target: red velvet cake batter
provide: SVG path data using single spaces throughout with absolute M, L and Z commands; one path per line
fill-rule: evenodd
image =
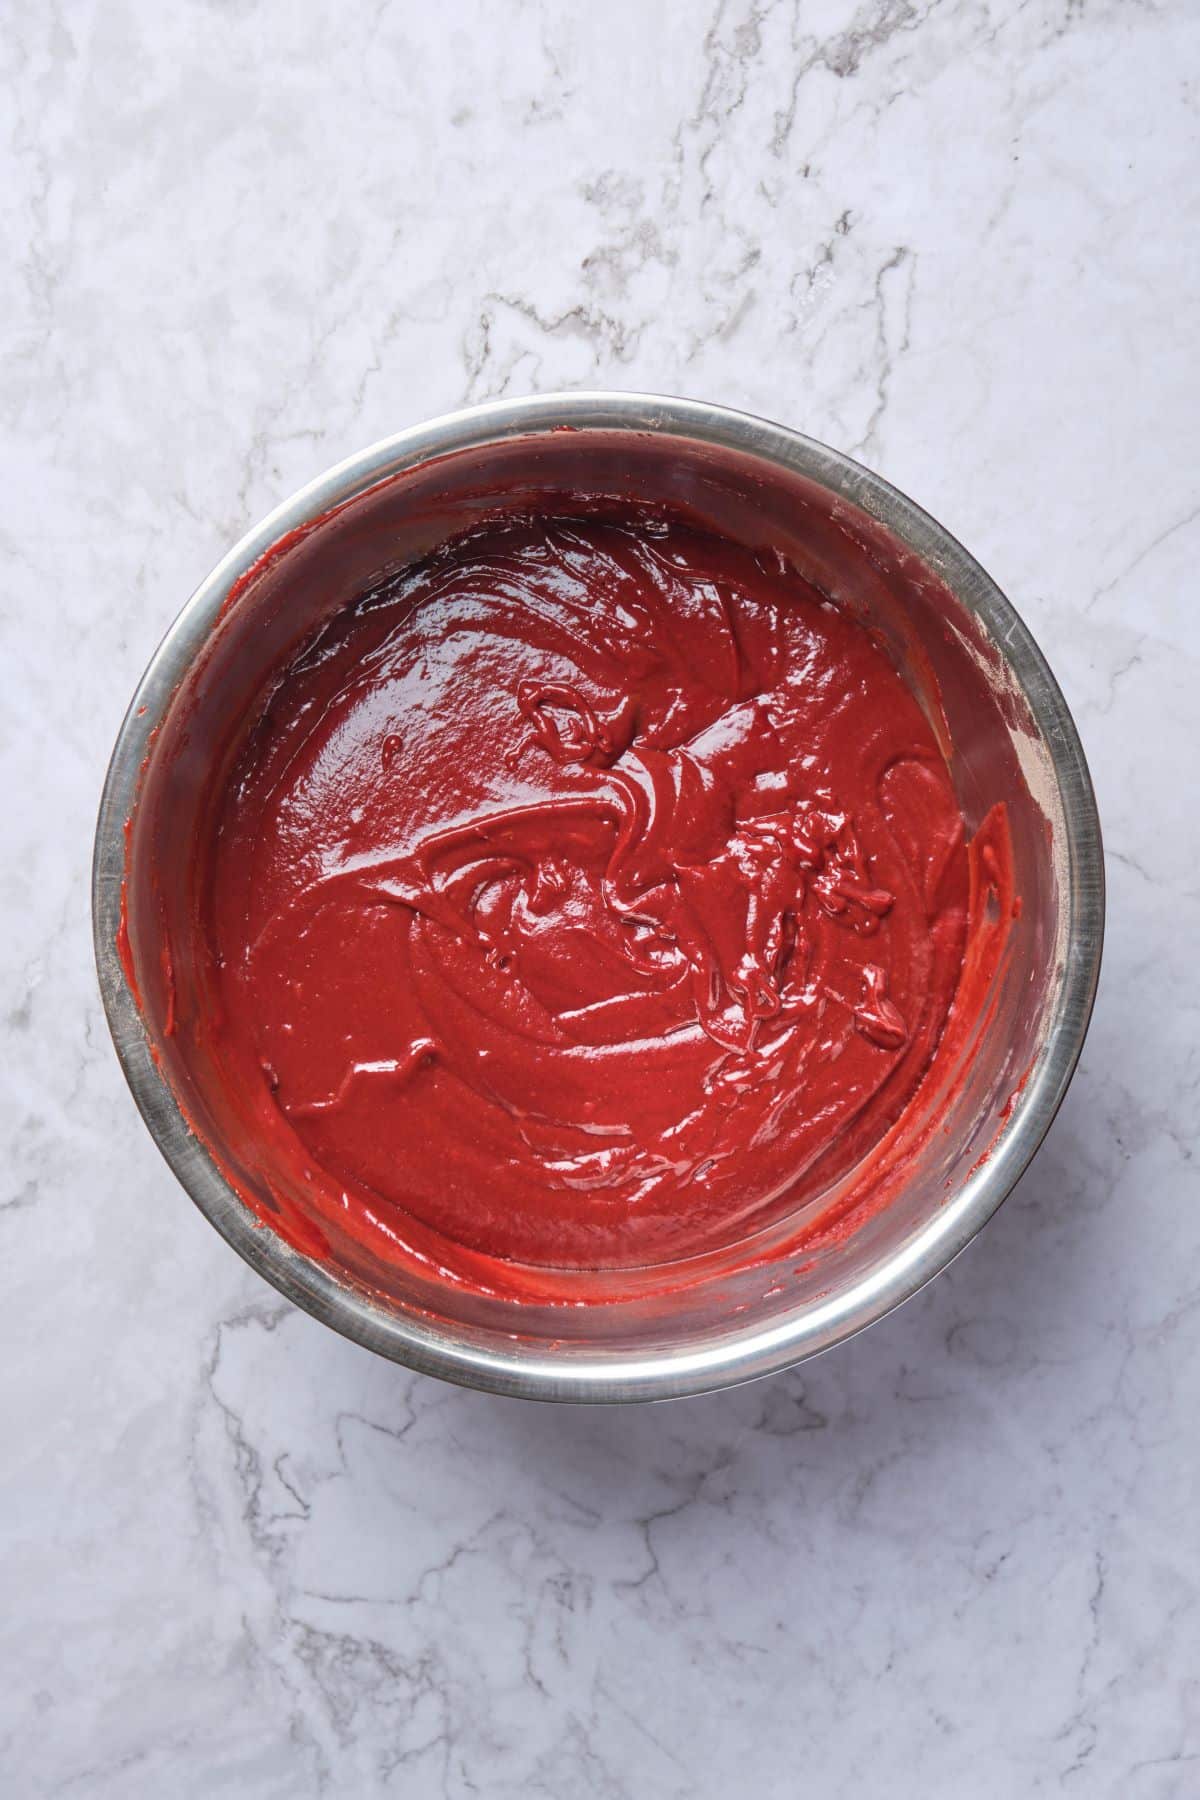
M 219 801 L 205 900 L 224 1079 L 261 1092 L 260 1128 L 337 1206 L 346 1230 L 381 1244 L 443 1243 L 443 1263 L 464 1252 L 559 1269 L 630 1269 L 725 1245 L 822 1189 L 872 1148 L 910 1102 L 936 1050 L 963 968 L 970 880 L 963 824 L 938 743 L 912 694 L 867 632 L 782 563 L 667 518 L 633 515 L 613 520 L 497 518 L 361 597 L 282 673 Z

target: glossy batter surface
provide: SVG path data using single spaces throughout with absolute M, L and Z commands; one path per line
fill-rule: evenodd
M 521 1263 L 573 1269 L 639 1267 L 725 1244 L 819 1189 L 863 1155 L 906 1108 L 932 1058 L 959 980 L 967 924 L 968 862 L 962 821 L 935 738 L 911 694 L 867 632 L 778 561 L 657 517 L 612 520 L 501 519 L 460 539 L 347 608 L 281 677 L 220 801 L 207 902 L 226 1078 L 260 1086 L 281 1147 L 316 1168 L 351 1222 L 358 1212 L 402 1238 L 413 1220 L 453 1245 Z

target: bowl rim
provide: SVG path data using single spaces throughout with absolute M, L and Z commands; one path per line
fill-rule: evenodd
M 145 670 L 122 722 L 105 779 L 96 830 L 92 875 L 93 943 L 104 1009 L 125 1079 L 161 1154 L 201 1212 L 252 1268 L 292 1302 L 346 1337 L 390 1359 L 461 1385 L 524 1398 L 578 1402 L 664 1399 L 712 1391 L 773 1373 L 845 1341 L 907 1300 L 953 1260 L 994 1214 L 1027 1166 L 1054 1118 L 1079 1059 L 1094 1003 L 1103 942 L 1105 895 L 1101 830 L 1086 758 L 1067 703 L 1030 631 L 998 586 L 950 533 L 894 486 L 850 457 L 788 427 L 725 406 L 677 397 L 632 392 L 584 390 L 494 400 L 437 417 L 378 441 L 338 463 L 294 493 L 239 540 L 186 601 Z M 964 607 L 980 617 L 1018 682 L 1050 752 L 1061 799 L 1069 863 L 1066 938 L 1060 985 L 1041 1053 L 989 1157 L 969 1172 L 943 1207 L 895 1254 L 868 1271 L 846 1291 L 768 1327 L 734 1328 L 700 1348 L 630 1355 L 618 1351 L 562 1360 L 454 1338 L 420 1318 L 385 1308 L 294 1250 L 256 1219 L 191 1132 L 154 1058 L 117 947 L 125 869 L 125 822 L 135 807 L 140 772 L 158 723 L 236 584 L 286 535 L 377 484 L 437 456 L 565 426 L 617 432 L 655 432 L 740 452 L 806 476 L 872 515 L 941 576 Z

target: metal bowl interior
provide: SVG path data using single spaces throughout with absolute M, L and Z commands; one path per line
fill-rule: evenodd
M 123 724 L 106 782 L 97 832 L 93 892 L 96 953 L 107 1016 L 130 1088 L 165 1157 L 200 1209 L 249 1263 L 292 1300 L 344 1334 L 397 1361 L 466 1384 L 527 1397 L 608 1401 L 672 1397 L 752 1379 L 830 1347 L 886 1313 L 944 1267 L 1001 1204 L 1041 1140 L 1077 1063 L 1094 995 L 1104 921 L 1100 832 L 1085 760 L 1066 705 L 1030 633 L 987 575 L 943 529 L 880 478 L 818 443 L 757 419 L 700 403 L 635 395 L 571 394 L 491 404 L 405 432 L 348 460 L 300 492 L 240 542 L 190 599 L 147 669 Z M 943 721 L 946 754 L 969 829 L 999 800 L 1008 808 L 1020 905 L 989 1018 L 959 1071 L 954 1100 L 889 1205 L 797 1268 L 781 1230 L 748 1269 L 717 1267 L 666 1292 L 661 1280 L 608 1305 L 537 1307 L 461 1293 L 429 1276 L 335 1266 L 301 1254 L 255 1217 L 237 1190 L 264 1178 L 231 1135 L 219 1102 L 167 1033 L 158 947 L 164 923 L 183 962 L 193 915 L 182 872 L 201 810 L 274 668 L 336 607 L 477 518 L 513 487 L 548 497 L 577 493 L 667 502 L 752 545 L 777 547 L 828 594 L 883 634 L 897 663 Z M 320 610 L 298 608 L 296 571 Z M 124 916 L 130 955 L 117 951 Z

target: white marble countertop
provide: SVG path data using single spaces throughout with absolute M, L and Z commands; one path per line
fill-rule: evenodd
M 1197 741 L 1199 11 L 1192 0 L 771 0 L 443 5 L 16 3 L 4 30 L 0 274 L 2 820 L 0 1314 L 0 1792 L 113 1800 L 304 1794 L 601 1797 L 1162 1797 L 1200 1795 L 1200 1032 Z M 381 1363 L 282 1304 L 222 1244 L 173 1183 L 128 1100 L 103 1024 L 89 953 L 87 862 L 102 770 L 129 692 L 165 624 L 234 536 L 320 468 L 378 436 L 469 399 L 568 385 L 641 387 L 706 396 L 787 420 L 878 467 L 967 541 L 1028 618 L 1065 685 L 1092 760 L 1107 840 L 1111 922 L 1101 998 L 1080 1071 L 1051 1137 L 1013 1198 L 949 1274 L 866 1336 L 805 1368 L 738 1392 L 646 1410 L 549 1409 L 466 1394 Z

